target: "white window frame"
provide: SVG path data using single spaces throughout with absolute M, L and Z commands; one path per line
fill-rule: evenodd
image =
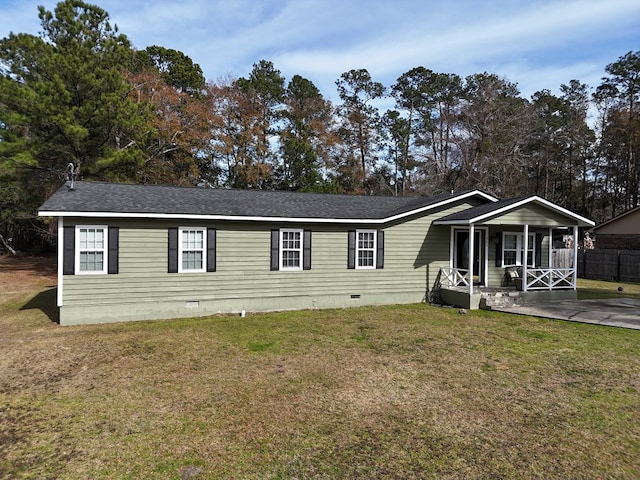
M 178 227 L 178 273 L 201 273 L 206 272 L 207 258 L 207 228 L 203 227 Z M 183 236 L 185 232 L 190 232 L 192 231 L 197 231 L 202 232 L 202 248 L 198 249 L 183 249 Z M 183 254 L 185 251 L 190 252 L 202 252 L 202 264 L 200 269 L 188 269 L 184 268 L 183 259 Z
M 377 263 L 377 230 L 373 229 L 356 229 L 355 248 L 355 269 L 376 269 Z M 360 234 L 373 234 L 373 245 L 370 249 L 369 247 L 365 248 L 360 248 Z M 370 251 L 372 252 L 373 260 L 372 265 L 360 266 L 360 252 Z
M 502 249 L 501 253 L 502 257 L 502 267 L 523 266 L 523 258 L 524 236 L 523 232 L 502 232 Z M 527 267 L 535 268 L 535 260 L 536 256 L 535 247 L 535 233 L 528 233 L 529 240 L 528 243 L 528 251 L 532 253 L 530 263 L 528 263 Z M 511 235 L 516 237 L 516 249 L 505 249 L 505 235 Z M 515 251 L 516 255 L 516 264 L 509 264 L 505 263 L 505 250 L 511 251 Z
M 107 274 L 108 268 L 108 225 L 76 225 L 75 230 L 75 256 L 74 260 L 75 264 L 75 273 L 79 275 L 96 275 Z M 82 230 L 102 230 L 103 238 L 103 243 L 102 248 L 80 248 Z M 80 267 L 81 264 L 80 259 L 82 253 L 93 253 L 101 252 L 103 261 L 101 270 L 81 270 Z
M 279 230 L 279 271 L 299 271 L 303 270 L 303 260 L 304 238 L 303 229 L 284 228 Z M 299 248 L 285 248 L 284 243 L 284 233 L 293 233 L 299 235 Z M 284 264 L 284 251 L 291 252 L 298 252 L 298 266 L 288 266 Z

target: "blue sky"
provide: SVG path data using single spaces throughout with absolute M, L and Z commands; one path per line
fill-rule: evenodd
M 254 63 L 262 59 L 271 60 L 288 80 L 297 73 L 315 83 L 325 97 L 335 101 L 337 96 L 334 82 L 342 73 L 351 69 L 366 68 L 376 80 L 390 87 L 400 74 L 420 65 L 441 73 L 455 73 L 462 76 L 485 71 L 498 74 L 517 84 L 523 96 L 530 97 L 535 91 L 546 88 L 557 94 L 560 85 L 575 78 L 595 88 L 605 74 L 604 67 L 629 51 L 640 51 L 640 0 L 386 0 L 106 0 L 88 0 L 107 11 L 111 19 L 139 50 L 154 44 L 182 51 L 201 66 L 207 80 L 214 81 L 226 77 L 248 76 Z M 10 31 L 38 34 L 40 26 L 37 11 L 38 4 L 52 11 L 57 2 L 50 0 L 0 0 L 0 37 L 6 37 Z

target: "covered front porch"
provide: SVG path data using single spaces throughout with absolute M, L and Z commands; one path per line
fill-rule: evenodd
M 431 296 L 444 303 L 470 309 L 489 308 L 497 302 L 518 305 L 576 298 L 577 264 L 579 228 L 594 225 L 590 221 L 537 196 L 518 199 L 513 199 L 486 204 L 435 220 L 434 225 L 448 226 L 450 230 L 450 250 L 448 264 L 440 265 Z

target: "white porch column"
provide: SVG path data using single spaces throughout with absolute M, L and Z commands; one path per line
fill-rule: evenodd
M 473 268 L 474 260 L 474 254 L 475 232 L 475 228 L 474 224 L 470 224 L 469 231 L 469 268 L 468 272 L 469 276 L 469 285 L 468 290 L 470 297 L 473 293 L 473 280 L 474 272 Z
M 573 256 L 573 271 L 574 269 L 573 278 L 573 289 L 576 290 L 577 288 L 577 276 L 578 264 L 577 266 L 578 260 L 578 225 L 573 226 L 573 249 L 574 247 Z
M 527 272 L 528 264 L 527 260 L 528 254 L 528 242 L 529 228 L 528 224 L 524 224 L 524 230 L 523 247 L 522 284 L 523 292 L 527 292 Z
M 549 226 L 549 238 L 548 243 L 549 241 L 548 256 L 548 268 L 550 272 L 549 275 L 549 290 L 553 290 L 553 286 L 552 288 L 554 278 L 553 271 L 553 261 L 552 257 L 553 253 L 553 228 Z
M 553 261 L 552 257 L 553 251 L 553 227 L 549 227 L 549 249 L 548 264 L 548 268 L 551 269 L 553 268 Z

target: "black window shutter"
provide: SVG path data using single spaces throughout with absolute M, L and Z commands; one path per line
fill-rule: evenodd
M 207 272 L 216 272 L 216 228 L 207 228 Z
M 384 230 L 377 230 L 377 239 L 376 262 L 376 269 L 384 269 Z
M 64 226 L 63 229 L 63 275 L 73 275 L 75 272 L 75 226 Z
M 496 244 L 495 253 L 495 266 L 498 267 L 502 267 L 502 236 L 503 236 L 502 232 L 498 232 L 500 233 L 497 233 L 498 237 L 498 240 Z
M 178 273 L 178 227 L 173 227 L 168 229 L 168 273 Z
M 348 256 L 347 269 L 355 269 L 356 259 L 356 231 L 351 229 L 348 233 Z
M 119 274 L 119 227 L 108 227 L 108 274 Z
M 311 250 L 312 234 L 311 230 L 304 230 L 303 235 L 303 270 L 311 270 Z
M 541 266 L 542 256 L 542 247 L 543 235 L 540 233 L 536 233 L 535 236 L 535 258 L 534 260 L 536 268 Z
M 274 228 L 271 232 L 270 260 L 270 270 L 275 271 L 279 270 L 279 230 Z

